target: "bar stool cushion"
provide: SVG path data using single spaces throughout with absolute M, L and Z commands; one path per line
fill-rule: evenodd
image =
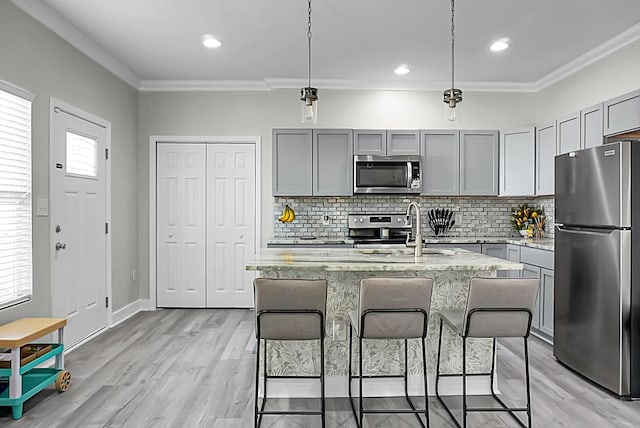
M 358 337 L 366 338 L 387 339 L 424 338 L 426 331 L 422 312 L 393 313 L 375 312 L 365 316 L 364 332 L 360 325 L 362 314 L 369 310 L 385 310 L 403 309 L 407 310 L 420 309 L 428 315 L 430 308 L 433 280 L 429 278 L 376 278 L 361 279 L 359 306 L 357 311 L 350 311 L 348 315 Z
M 292 279 L 275 279 L 259 278 L 254 281 L 255 303 L 256 315 L 265 310 L 281 311 L 286 310 L 312 310 L 319 311 L 325 317 L 327 292 L 327 281 L 323 279 L 314 280 Z M 261 322 L 259 328 L 260 339 L 279 340 L 310 340 L 323 338 L 325 329 L 320 324 L 320 317 L 315 313 L 263 313 L 257 322 Z M 258 333 L 258 326 L 256 326 L 256 336 Z

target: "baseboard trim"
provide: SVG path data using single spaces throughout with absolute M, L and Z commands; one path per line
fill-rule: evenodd
M 269 381 L 268 388 L 268 397 L 273 398 L 319 398 L 319 381 L 310 379 L 274 379 Z M 388 397 L 404 395 L 403 378 L 385 378 L 383 379 L 363 379 L 364 397 Z M 325 381 L 325 394 L 327 398 L 339 398 L 348 397 L 348 378 L 344 376 L 326 376 Z M 467 379 L 467 395 L 486 395 L 491 393 L 490 376 L 472 376 Z M 440 378 L 440 395 L 462 395 L 462 383 L 460 378 Z M 425 395 L 421 375 L 408 375 L 408 387 L 409 395 L 414 396 Z M 435 396 L 435 374 L 428 374 L 428 391 L 430 396 Z M 358 382 L 354 379 L 352 393 L 358 396 Z M 263 383 L 261 377 L 259 397 L 263 396 L 262 387 Z
M 139 299 L 112 313 L 112 323 L 109 328 L 112 328 L 116 326 L 130 318 L 139 312 L 144 311 L 148 311 L 150 307 L 150 299 Z

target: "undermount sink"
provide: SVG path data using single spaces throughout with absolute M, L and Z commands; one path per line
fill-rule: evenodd
M 409 248 L 403 248 L 401 249 L 359 249 L 359 253 L 360 252 L 367 255 L 379 256 L 384 257 L 394 257 L 403 256 L 405 257 L 414 255 L 414 250 Z M 450 256 L 455 255 L 455 251 L 451 249 L 443 249 L 423 248 L 423 256 L 430 255 L 445 255 Z

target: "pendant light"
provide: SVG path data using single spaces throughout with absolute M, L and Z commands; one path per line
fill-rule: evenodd
M 301 89 L 302 113 L 302 124 L 317 124 L 317 113 L 318 89 L 311 86 L 311 40 L 312 36 L 311 29 L 311 0 L 308 0 L 308 14 L 307 29 L 308 51 L 308 86 Z
M 445 108 L 445 116 L 448 121 L 453 122 L 457 120 L 459 115 L 456 112 L 456 108 L 457 104 L 462 102 L 462 90 L 456 89 L 454 84 L 455 48 L 455 35 L 454 14 L 455 0 L 451 0 L 451 87 L 443 92 L 443 100 L 446 105 Z

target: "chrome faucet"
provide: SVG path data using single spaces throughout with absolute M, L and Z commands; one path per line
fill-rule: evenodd
M 409 220 L 411 213 L 411 208 L 414 207 L 415 208 L 416 222 L 416 231 L 414 237 L 414 241 L 410 242 L 410 234 L 407 235 L 406 246 L 415 248 L 415 256 L 418 257 L 423 255 L 422 249 L 421 221 L 419 205 L 415 202 L 410 202 L 406 214 L 406 215 Z

